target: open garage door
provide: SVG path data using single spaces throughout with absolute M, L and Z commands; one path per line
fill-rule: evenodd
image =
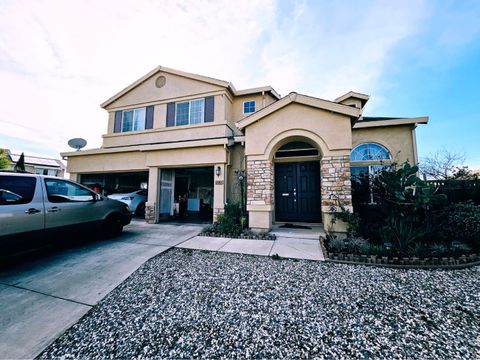
M 83 174 L 80 177 L 80 183 L 91 188 L 95 186 L 99 186 L 103 195 L 110 195 L 116 193 L 127 193 L 142 189 L 146 189 L 148 182 L 148 171 L 143 172 L 133 172 L 111 173 Z

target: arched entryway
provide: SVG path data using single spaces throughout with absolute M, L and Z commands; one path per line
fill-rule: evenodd
M 275 221 L 280 222 L 321 222 L 322 216 L 321 212 L 320 157 L 320 152 L 309 140 L 301 139 L 297 139 L 286 143 L 279 147 L 274 156 L 274 171 Z

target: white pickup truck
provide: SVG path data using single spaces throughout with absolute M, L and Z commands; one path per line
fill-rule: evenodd
M 96 233 L 111 237 L 118 235 L 122 232 L 124 226 L 130 223 L 131 215 L 129 207 L 121 202 L 104 197 L 81 185 L 69 180 L 53 177 L 38 175 L 0 172 L 0 256 L 38 247 L 57 239 L 59 234 Z

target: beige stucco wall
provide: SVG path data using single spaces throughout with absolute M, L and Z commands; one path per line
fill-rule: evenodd
M 243 105 L 245 101 L 255 101 L 256 105 L 255 110 L 257 111 L 273 103 L 276 99 L 272 97 L 269 93 L 257 93 L 259 94 L 246 95 L 235 97 L 232 104 L 232 117 L 234 121 L 238 121 L 243 118 L 249 115 L 243 113 Z
M 193 148 L 183 148 L 141 152 L 141 151 L 122 152 L 118 153 L 106 152 L 102 154 L 79 156 L 73 156 L 69 157 L 68 162 L 67 171 L 71 173 L 82 173 L 134 171 L 145 171 L 150 167 L 172 167 L 195 166 L 209 165 L 219 163 L 228 163 L 228 154 L 223 146 L 209 146 Z
M 304 105 L 292 103 L 251 125 L 246 128 L 246 147 L 245 151 L 246 155 L 251 156 L 255 155 L 259 158 L 271 158 L 276 150 L 285 143 L 294 140 L 294 137 L 303 137 L 312 139 L 320 148 L 323 156 L 334 154 L 340 150 L 350 149 L 352 144 L 351 131 L 351 125 L 349 117 L 314 108 Z
M 229 126 L 225 123 L 209 123 L 202 124 L 178 126 L 156 129 L 150 129 L 142 131 L 135 131 L 103 135 L 103 147 L 107 148 L 112 147 L 137 145 L 159 143 L 164 143 L 178 141 L 187 141 L 208 139 L 232 136 L 233 132 Z
M 128 107 L 133 107 L 144 104 L 171 100 L 185 97 L 190 98 L 201 97 L 214 92 L 225 91 L 224 87 L 218 86 L 189 78 L 164 72 L 160 72 L 152 76 L 136 87 L 106 107 L 107 110 L 118 109 L 122 109 Z M 160 76 L 165 76 L 166 82 L 164 86 L 160 88 L 156 88 L 155 81 Z
M 415 148 L 414 140 L 412 134 L 413 125 L 403 125 L 401 126 L 377 127 L 369 128 L 353 129 L 352 134 L 352 149 L 360 144 L 370 142 L 377 143 L 386 147 L 390 152 L 394 161 L 402 163 L 408 160 L 411 164 L 416 163 Z

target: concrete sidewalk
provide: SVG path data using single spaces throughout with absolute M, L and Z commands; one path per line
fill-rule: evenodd
M 277 236 L 276 240 L 265 240 L 239 239 L 215 237 L 197 236 L 177 245 L 175 247 L 190 249 L 215 251 L 265 256 L 277 255 L 281 257 L 288 258 L 315 260 L 323 261 L 324 257 L 320 245 L 319 237 L 324 234 L 323 228 L 318 226 L 309 229 L 274 228 L 271 233 Z

